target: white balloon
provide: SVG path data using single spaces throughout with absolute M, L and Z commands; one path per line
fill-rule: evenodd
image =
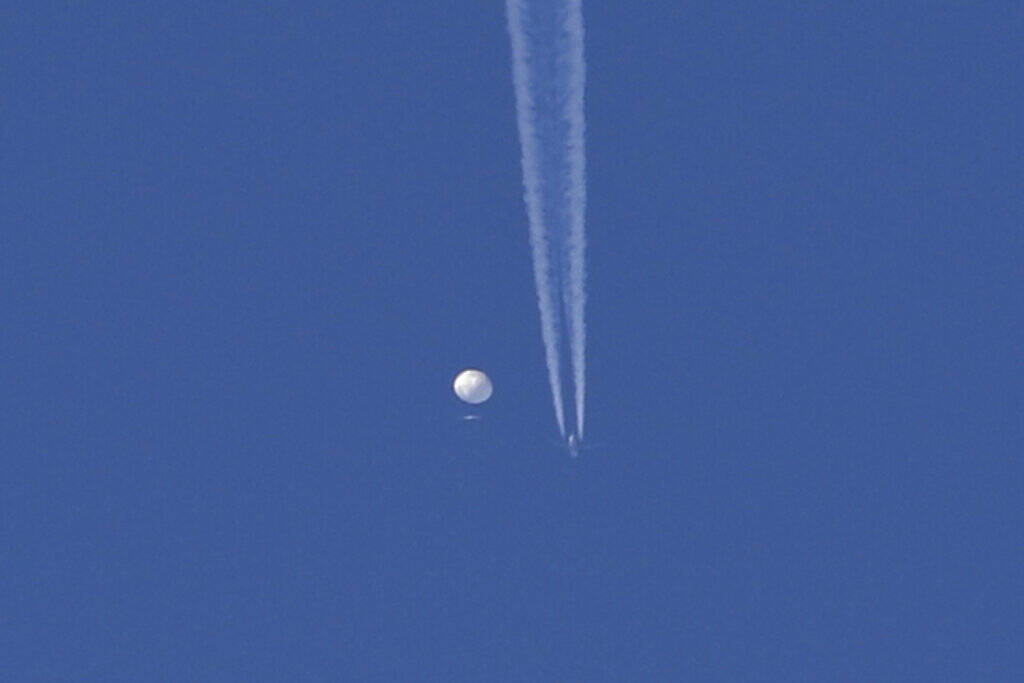
M 453 382 L 453 391 L 462 401 L 472 404 L 478 404 L 487 401 L 493 393 L 493 386 L 488 376 L 483 372 L 476 369 L 466 369 L 457 374 Z

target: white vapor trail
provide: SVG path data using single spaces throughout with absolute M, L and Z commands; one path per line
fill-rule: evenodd
M 576 435 L 582 440 L 584 424 L 585 352 L 584 308 L 585 304 L 584 233 L 585 191 L 584 118 L 583 98 L 585 73 L 581 0 L 507 0 L 506 7 L 512 51 L 518 127 L 521 142 L 524 186 L 544 347 L 556 418 L 561 435 L 566 436 L 562 386 L 562 351 L 568 346 L 575 396 Z M 568 340 L 563 340 L 563 328 L 568 328 Z

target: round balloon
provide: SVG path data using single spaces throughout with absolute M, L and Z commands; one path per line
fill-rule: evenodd
M 488 376 L 483 372 L 477 369 L 466 369 L 457 374 L 453 382 L 453 391 L 462 401 L 472 404 L 478 404 L 487 401 L 493 393 L 493 386 Z

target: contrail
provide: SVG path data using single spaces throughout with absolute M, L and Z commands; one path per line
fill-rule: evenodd
M 585 191 L 584 118 L 583 100 L 585 72 L 581 0 L 507 0 L 506 7 L 512 50 L 518 126 L 521 141 L 524 186 L 544 347 L 556 418 L 561 435 L 566 435 L 563 401 L 561 352 L 568 345 L 575 396 L 576 434 L 582 439 L 584 424 L 585 350 L 584 308 L 585 304 L 584 235 Z M 563 326 L 568 328 L 568 342 L 562 339 Z

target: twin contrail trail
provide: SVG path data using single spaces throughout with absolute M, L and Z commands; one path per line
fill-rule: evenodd
M 584 116 L 583 102 L 585 73 L 581 0 L 507 0 L 506 5 L 512 51 L 517 120 L 521 143 L 524 186 L 543 341 L 557 423 L 563 438 L 566 434 L 562 384 L 564 368 L 560 358 L 567 347 L 570 359 L 575 402 L 576 436 L 582 440 L 584 428 L 585 346 L 584 310 L 585 306 L 584 231 L 585 195 Z M 567 343 L 562 333 L 567 327 Z

